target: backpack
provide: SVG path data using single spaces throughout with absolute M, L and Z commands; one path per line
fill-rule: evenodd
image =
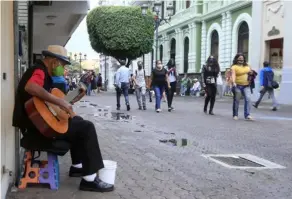
M 266 87 L 270 89 L 275 89 L 279 88 L 279 84 L 275 81 L 274 80 L 274 72 L 272 71 L 265 71 L 265 75 L 266 83 L 267 83 Z

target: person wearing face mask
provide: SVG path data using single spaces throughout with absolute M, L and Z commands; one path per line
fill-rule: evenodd
M 156 102 L 155 104 L 155 108 L 157 113 L 161 112 L 161 101 L 163 94 L 163 93 L 165 90 L 166 81 L 169 89 L 171 88 L 168 77 L 167 71 L 163 66 L 160 60 L 157 60 L 156 63 L 156 67 L 152 70 L 151 77 L 151 84 L 155 93 Z
M 67 82 L 64 76 L 64 67 L 62 66 L 57 66 L 57 67 L 53 69 L 52 73 L 53 87 L 56 88 L 60 89 L 64 94 L 67 94 L 68 91 L 67 86 Z
M 145 70 L 143 68 L 143 64 L 140 60 L 137 65 L 138 65 L 138 70 L 135 71 L 135 76 L 133 78 L 135 86 L 135 90 L 137 101 L 139 108 L 139 110 L 146 110 L 146 89 L 145 74 Z M 141 96 L 142 98 L 142 104 L 141 101 Z
M 57 73 L 61 73 L 62 69 L 59 69 L 70 63 L 68 56 L 67 55 L 67 51 L 64 47 L 56 45 L 52 45 L 42 52 L 44 59 L 42 60 L 37 60 L 35 65 L 27 70 L 22 77 L 17 88 L 13 116 L 13 126 L 19 128 L 26 140 L 30 140 L 30 143 L 38 143 L 41 149 L 48 150 L 52 148 L 46 149 L 46 146 L 54 146 L 56 140 L 65 140 L 70 144 L 70 148 L 72 164 L 69 171 L 69 177 L 82 177 L 79 187 L 80 190 L 87 191 L 106 192 L 113 191 L 114 186 L 101 181 L 96 174 L 100 169 L 104 168 L 103 160 L 99 146 L 96 130 L 93 123 L 80 117 L 75 115 L 72 108 L 72 104 L 61 98 L 59 98 L 51 94 L 50 91 L 53 87 L 52 76 Z M 68 130 L 66 133 L 56 135 L 54 139 L 50 139 L 44 136 L 39 132 L 26 113 L 25 103 L 33 97 L 35 97 L 60 107 L 66 111 L 70 116 Z M 81 99 L 86 94 L 84 92 L 71 103 L 73 103 Z
M 168 70 L 168 76 L 171 88 L 170 89 L 166 89 L 167 98 L 168 106 L 168 111 L 170 112 L 174 110 L 173 106 L 172 105 L 174 94 L 176 91 L 177 78 L 177 74 L 175 66 L 175 62 L 173 58 L 172 59 L 171 58 L 167 64 Z
M 238 115 L 239 103 L 242 96 L 243 96 L 244 100 L 244 116 L 246 120 L 253 120 L 250 114 L 251 106 L 251 102 L 250 97 L 251 99 L 251 94 L 249 78 L 248 78 L 251 73 L 251 69 L 249 65 L 247 64 L 246 59 L 244 55 L 239 53 L 234 57 L 233 64 L 231 68 L 232 74 L 232 81 L 233 101 L 233 118 L 234 120 L 238 120 Z
M 214 115 L 214 114 L 213 110 L 216 98 L 217 90 L 217 78 L 220 71 L 220 68 L 218 63 L 216 59 L 211 55 L 207 60 L 206 65 L 205 64 L 202 68 L 201 77 L 202 75 L 203 86 L 205 90 L 206 94 L 204 106 L 204 112 L 207 113 L 207 108 L 210 101 L 210 106 L 209 113 L 210 115 Z

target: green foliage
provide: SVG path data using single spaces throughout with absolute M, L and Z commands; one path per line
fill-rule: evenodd
M 102 6 L 96 8 L 89 13 L 87 17 L 87 27 L 92 48 L 97 52 L 109 56 L 119 59 L 128 58 L 130 61 L 150 52 L 151 52 L 153 44 L 154 31 L 153 16 L 150 11 L 146 16 L 143 16 L 140 7 L 128 6 Z

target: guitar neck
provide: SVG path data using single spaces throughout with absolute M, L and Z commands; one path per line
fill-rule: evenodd
M 82 93 L 81 90 L 82 90 L 86 91 L 87 87 L 85 85 L 81 84 L 79 84 L 77 88 L 75 90 L 71 91 L 66 95 L 64 99 L 70 103 Z

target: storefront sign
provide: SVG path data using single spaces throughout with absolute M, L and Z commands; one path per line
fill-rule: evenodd
M 272 28 L 273 29 L 268 32 L 268 36 L 272 36 L 279 35 L 280 34 L 280 30 L 276 29 L 274 25 Z

